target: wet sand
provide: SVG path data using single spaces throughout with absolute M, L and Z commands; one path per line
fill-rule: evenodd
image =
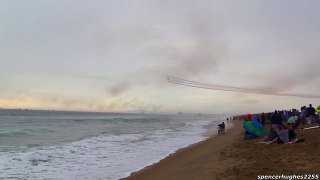
M 279 175 L 283 174 L 288 175 L 320 174 L 320 129 L 316 129 L 303 131 L 299 129 L 296 132 L 298 138 L 305 138 L 304 142 L 296 144 L 272 144 L 268 145 L 264 144 L 255 144 L 259 140 L 243 140 L 243 133 L 242 122 L 235 122 L 234 128 L 225 134 L 210 138 L 204 141 L 186 148 L 182 149 L 157 163 L 133 174 L 125 179 L 132 180 L 163 179 L 180 179 L 185 180 L 192 179 L 203 180 L 216 179 L 220 180 L 247 179 L 257 179 L 258 175 Z M 299 128 L 304 127 L 308 126 L 300 126 Z
M 233 160 L 226 160 L 222 162 L 220 159 L 222 150 L 230 146 L 234 143 L 236 138 L 242 130 L 240 122 L 235 122 L 234 128 L 230 129 L 227 133 L 214 137 L 208 139 L 202 142 L 198 143 L 186 148 L 184 148 L 155 164 L 135 173 L 131 174 L 131 176 L 125 179 L 132 180 L 168 179 L 212 179 L 219 173 L 225 169 L 226 164 L 237 164 L 237 162 Z

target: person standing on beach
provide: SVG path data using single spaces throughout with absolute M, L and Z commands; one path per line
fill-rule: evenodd
M 286 120 L 283 109 L 282 111 L 278 111 L 279 116 L 280 115 L 282 123 L 280 124 L 286 123 Z
M 225 123 L 223 121 L 222 126 L 222 133 L 225 133 Z
M 307 116 L 306 116 L 308 123 L 314 123 L 315 119 L 315 115 L 316 117 L 315 112 L 315 108 L 311 106 L 313 105 L 311 104 L 308 105 L 310 106 L 306 109 L 307 111 Z
M 225 126 L 224 121 L 223 123 L 218 125 L 218 135 L 224 133 L 225 131 Z
M 302 106 L 300 110 L 301 110 L 300 117 L 302 124 L 305 124 L 306 122 L 306 117 L 307 111 L 306 110 L 306 106 Z
M 279 128 L 280 126 L 281 128 L 282 123 L 282 119 L 277 110 L 275 110 L 272 116 L 271 121 L 271 125 L 273 129 L 274 127 L 274 130 L 278 130 Z
M 262 112 L 260 120 L 261 120 L 261 124 L 264 126 L 265 126 L 266 116 L 264 112 Z

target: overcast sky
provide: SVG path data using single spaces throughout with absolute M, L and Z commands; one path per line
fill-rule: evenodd
M 0 1 L 0 107 L 5 108 L 54 109 L 97 111 L 130 111 L 135 110 L 169 112 L 233 113 L 259 112 L 280 109 L 299 108 L 310 103 L 317 107 L 320 103 L 318 97 L 312 99 L 208 90 L 174 85 L 167 82 L 167 75 L 212 84 L 254 89 L 272 93 L 294 93 L 320 95 L 320 20 L 320 1 L 300 1 L 296 0 L 280 1 L 275 0 L 255 1 L 236 1 L 157 0 L 99 0 L 92 1 L 70 0 L 66 1 L 46 0 L 21 1 L 17 0 Z

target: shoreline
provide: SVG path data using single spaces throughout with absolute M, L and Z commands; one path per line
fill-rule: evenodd
M 146 167 L 138 171 L 130 173 L 130 176 L 121 179 L 135 180 L 136 179 L 175 179 L 213 179 L 223 168 L 220 161 L 221 153 L 226 147 L 231 146 L 234 142 L 239 133 L 242 129 L 241 127 L 242 121 L 233 121 L 229 124 L 225 134 L 219 135 L 213 134 L 215 129 L 208 128 L 208 132 L 205 134 L 208 135 L 207 139 L 180 149 L 173 153 L 156 163 Z M 233 164 L 236 162 L 227 162 Z
M 198 143 L 193 144 L 185 148 L 182 148 L 158 162 L 139 171 L 131 173 L 131 175 L 122 179 L 134 180 L 163 179 L 170 179 L 174 180 L 179 179 L 187 180 L 191 179 L 204 180 L 214 180 L 255 179 L 259 176 L 270 175 L 277 177 L 277 175 L 282 175 L 289 177 L 293 175 L 297 175 L 304 178 L 306 174 L 311 178 L 313 177 L 318 179 L 320 176 L 319 166 L 320 158 L 320 148 L 319 144 L 320 138 L 320 133 L 319 129 L 302 130 L 302 129 L 311 125 L 302 125 L 296 130 L 297 138 L 304 139 L 303 142 L 295 144 L 257 144 L 258 139 L 243 140 L 243 134 L 244 130 L 242 126 L 243 121 L 233 121 L 234 127 L 224 134 L 212 137 Z

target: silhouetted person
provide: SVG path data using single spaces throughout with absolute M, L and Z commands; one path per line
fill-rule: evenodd
M 281 128 L 282 123 L 282 119 L 280 115 L 277 110 L 275 110 L 272 116 L 271 121 L 272 128 L 274 128 L 274 130 L 278 130 L 279 128 L 280 126 Z
M 221 134 L 225 132 L 225 126 L 224 121 L 223 123 L 218 125 L 218 134 Z
M 264 126 L 265 125 L 266 117 L 265 113 L 263 112 L 261 115 L 260 121 L 261 119 L 261 124 Z
M 309 123 L 313 123 L 314 120 L 315 122 L 316 116 L 315 112 L 316 112 L 314 107 L 312 107 L 312 104 L 309 104 L 309 107 L 306 109 L 307 113 L 306 117 L 308 122 Z

